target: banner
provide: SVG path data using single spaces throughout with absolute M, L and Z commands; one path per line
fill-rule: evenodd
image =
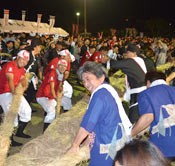
M 79 28 L 78 24 L 74 25 L 76 26 L 75 31 L 76 34 L 80 33 L 79 32 Z
M 72 35 L 74 35 L 75 31 L 75 24 L 72 24 Z
M 24 25 L 26 15 L 26 11 L 24 10 L 22 10 L 22 24 Z
M 42 14 L 37 14 L 37 32 L 38 32 L 41 21 Z
M 50 15 L 49 27 L 50 29 L 54 27 L 55 21 L 55 16 L 52 16 Z
M 4 26 L 7 26 L 8 25 L 9 15 L 9 11 L 10 10 L 4 9 Z

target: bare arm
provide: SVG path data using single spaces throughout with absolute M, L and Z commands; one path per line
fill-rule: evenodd
M 83 128 L 81 126 L 73 142 L 72 146 L 69 151 L 70 152 L 74 153 L 79 151 L 79 147 L 83 140 L 88 136 L 89 132 Z
M 54 82 L 50 82 L 50 87 L 52 96 L 56 99 L 57 95 L 56 97 L 54 86 L 55 88 L 55 86 Z
M 146 114 L 142 115 L 134 126 L 131 132 L 132 137 L 136 136 L 136 135 L 149 126 L 152 122 L 154 118 L 154 115 L 151 113 Z
M 14 79 L 14 75 L 11 73 L 6 73 L 6 78 L 7 78 L 10 89 L 11 93 L 14 93 L 15 91 Z
M 171 81 L 175 78 L 175 72 L 172 72 L 166 79 L 167 84 L 169 85 Z
M 38 74 L 38 78 L 41 80 L 43 80 L 43 75 L 41 67 L 39 67 Z
M 64 74 L 64 80 L 66 80 L 69 76 L 70 72 L 69 71 L 65 71 Z

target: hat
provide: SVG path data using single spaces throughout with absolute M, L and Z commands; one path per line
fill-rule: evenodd
M 131 43 L 127 45 L 126 50 L 127 51 L 129 51 L 137 54 L 137 56 L 140 52 L 140 48 L 134 44 Z
M 65 49 L 61 51 L 58 53 L 60 56 L 66 56 L 70 54 L 69 50 L 67 49 Z
M 63 65 L 67 67 L 68 64 L 66 60 L 62 59 L 61 58 L 58 62 L 58 65 Z
M 73 56 L 68 49 L 65 49 L 61 51 L 58 53 L 60 56 L 65 56 L 69 55 L 72 62 L 76 61 L 75 60 L 74 54 Z
M 33 48 L 37 46 L 42 45 L 42 44 L 41 40 L 37 38 L 33 38 L 31 41 L 31 47 Z
M 30 53 L 26 50 L 22 50 L 18 52 L 17 57 L 20 57 L 27 60 L 28 62 L 30 58 Z

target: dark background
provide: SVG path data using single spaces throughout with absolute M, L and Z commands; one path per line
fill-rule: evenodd
M 114 28 L 119 29 L 125 27 L 135 27 L 141 31 L 143 30 L 144 26 L 144 22 L 147 20 L 156 18 L 165 19 L 171 26 L 175 24 L 175 14 L 174 10 L 175 6 L 172 0 L 134 0 L 87 0 L 87 31 L 95 33 L 104 29 Z M 10 9 L 10 19 L 21 19 L 21 10 L 26 10 L 26 20 L 33 21 L 37 21 L 37 14 L 40 13 L 42 14 L 42 18 L 41 22 L 45 22 L 49 23 L 49 15 L 53 15 L 57 17 L 56 18 L 55 26 L 63 28 L 70 32 L 71 30 L 72 24 L 77 22 L 76 12 L 80 12 L 81 14 L 79 18 L 80 30 L 81 28 L 83 32 L 84 18 L 84 0 L 0 0 L 0 18 L 3 18 L 3 9 Z

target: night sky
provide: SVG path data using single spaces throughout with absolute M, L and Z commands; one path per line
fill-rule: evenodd
M 126 24 L 125 20 L 128 19 L 131 26 L 135 24 L 135 20 L 139 20 L 143 21 L 147 19 L 156 17 L 168 19 L 170 21 L 175 22 L 175 16 L 173 0 L 129 0 L 87 0 L 87 30 L 91 32 L 95 32 L 112 27 L 117 28 L 121 28 L 123 24 Z M 10 19 L 21 19 L 21 10 L 26 10 L 26 20 L 33 21 L 37 21 L 37 13 L 42 13 L 42 22 L 48 22 L 49 18 L 49 15 L 53 15 L 57 17 L 56 18 L 55 26 L 64 28 L 69 31 L 71 30 L 71 25 L 77 21 L 76 12 L 80 12 L 81 14 L 79 18 L 79 23 L 83 28 L 84 22 L 84 18 L 83 14 L 84 8 L 84 0 L 24 0 L 0 0 L 0 18 L 3 18 L 3 9 L 10 9 Z

